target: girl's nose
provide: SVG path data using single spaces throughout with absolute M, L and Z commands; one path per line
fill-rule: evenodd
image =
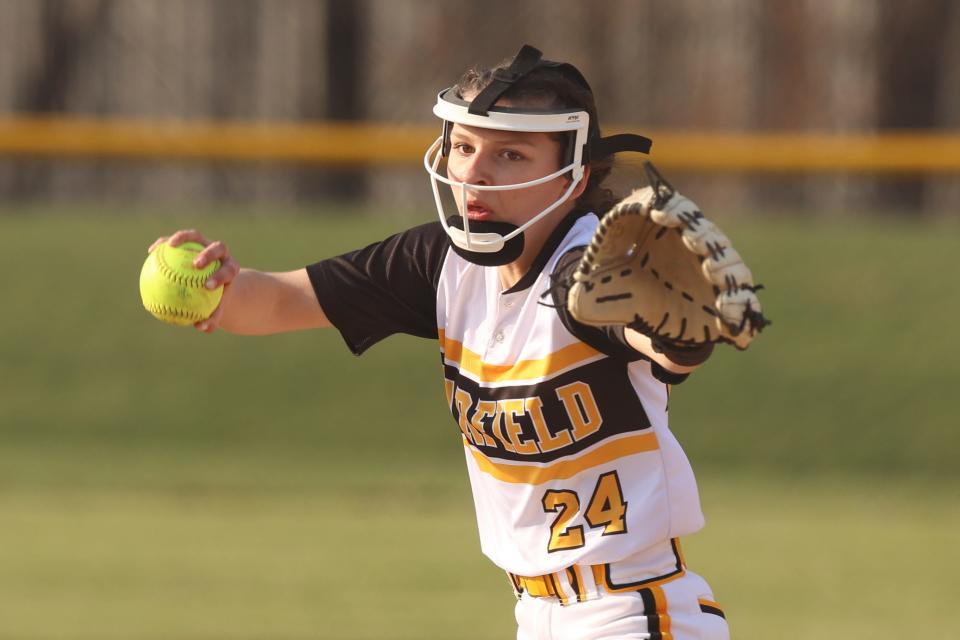
M 492 185 L 493 183 L 488 160 L 481 151 L 475 151 L 469 157 L 464 159 L 463 163 L 458 163 L 457 172 L 459 180 L 466 183 L 484 186 Z

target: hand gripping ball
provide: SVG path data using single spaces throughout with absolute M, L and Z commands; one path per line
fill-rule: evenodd
M 141 270 L 139 285 L 144 308 L 159 320 L 176 325 L 191 325 L 209 317 L 220 303 L 223 291 L 222 286 L 212 290 L 205 288 L 204 283 L 220 267 L 220 261 L 215 261 L 202 269 L 196 269 L 192 263 L 197 254 L 205 248 L 199 243 L 189 242 L 173 247 L 165 242 L 159 245 L 150 253 Z

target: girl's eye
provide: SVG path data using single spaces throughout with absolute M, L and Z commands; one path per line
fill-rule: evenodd
M 504 157 L 509 160 L 514 161 L 522 160 L 523 156 L 519 153 L 515 151 L 509 150 L 505 150 L 503 153 Z
M 452 144 L 453 149 L 463 154 L 470 154 L 473 150 L 472 146 L 462 142 Z

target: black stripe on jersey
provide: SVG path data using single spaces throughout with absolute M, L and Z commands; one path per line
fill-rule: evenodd
M 515 596 L 519 599 L 523 591 L 523 589 L 517 576 L 513 573 L 507 572 L 507 574 L 512 583 Z
M 462 390 L 469 394 L 472 401 L 467 420 L 472 420 L 476 414 L 478 401 L 497 401 L 538 397 L 542 403 L 542 414 L 548 430 L 553 437 L 565 430 L 572 435 L 574 428 L 556 389 L 578 382 L 588 384 L 602 421 L 598 430 L 583 439 L 551 451 L 532 454 L 524 454 L 507 450 L 502 443 L 506 436 L 504 429 L 504 417 L 500 414 L 486 417 L 481 423 L 484 431 L 495 442 L 495 446 L 475 442 L 477 449 L 489 458 L 514 461 L 550 462 L 582 451 L 614 435 L 639 431 L 649 428 L 651 423 L 626 371 L 627 363 L 616 358 L 603 358 L 537 384 L 497 387 L 483 387 L 473 380 L 460 375 L 456 366 L 444 365 L 445 377 L 455 383 L 451 410 L 455 423 L 459 425 L 459 415 L 455 391 Z M 516 415 L 516 422 L 522 427 L 518 438 L 524 442 L 538 441 L 532 418 L 528 414 Z
M 671 546 L 675 556 L 676 560 L 676 568 L 677 572 L 683 571 L 683 563 L 681 554 L 678 547 L 678 538 L 670 538 Z
M 619 591 L 634 589 L 641 589 L 643 586 L 653 582 L 658 582 L 676 575 L 684 571 L 682 560 L 677 547 L 676 538 L 671 538 L 671 545 L 676 559 L 675 570 L 665 574 L 634 582 L 619 584 L 614 583 L 611 577 L 611 564 L 603 564 L 604 572 L 604 577 L 607 587 L 612 590 Z
M 553 594 L 561 600 L 562 605 L 566 599 L 564 596 L 562 591 L 559 587 L 554 574 L 550 573 L 551 574 L 547 574 L 547 578 L 549 579 Z
M 720 608 L 701 603 L 699 603 L 700 609 L 703 613 L 713 614 L 725 619 L 725 614 Z
M 577 578 L 576 571 L 572 567 L 568 567 L 566 571 L 570 584 L 576 596 L 577 602 L 583 602 L 583 597 L 581 591 L 581 587 Z
M 644 612 L 647 623 L 647 630 L 650 640 L 662 640 L 663 638 L 660 627 L 660 618 L 657 612 L 657 606 L 655 597 L 650 589 L 642 589 L 638 591 L 644 605 Z

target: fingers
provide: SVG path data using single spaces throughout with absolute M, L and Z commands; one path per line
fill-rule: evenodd
M 203 333 L 210 334 L 214 333 L 219 327 L 223 312 L 222 302 L 215 310 L 211 316 L 206 319 L 194 324 L 195 328 Z
M 201 269 L 216 261 L 220 261 L 220 266 L 208 279 L 204 285 L 209 289 L 214 289 L 222 285 L 228 284 L 236 277 L 240 270 L 239 264 L 234 260 L 225 244 L 219 241 L 214 241 L 198 254 L 193 263 L 196 268 Z
M 162 236 L 156 239 L 148 248 L 148 253 L 151 253 L 158 246 L 164 243 L 168 243 L 172 246 L 178 246 L 186 242 L 197 242 L 203 245 L 208 245 L 209 243 L 202 233 L 194 229 L 180 230 L 169 236 Z
M 221 267 L 208 278 L 205 284 L 206 288 L 211 289 L 215 289 L 220 286 L 230 284 L 240 272 L 240 266 L 231 256 L 227 255 L 221 259 Z
M 158 246 L 166 242 L 168 238 L 164 236 L 165 237 L 160 237 L 153 242 L 148 248 L 148 254 L 153 252 Z
M 172 246 L 177 246 L 187 242 L 194 242 L 204 245 L 204 249 L 197 254 L 192 263 L 195 268 L 202 269 L 216 261 L 220 261 L 220 266 L 211 276 L 204 285 L 209 289 L 215 289 L 232 281 L 240 271 L 239 265 L 231 256 L 228 248 L 223 242 L 217 241 L 211 242 L 200 232 L 194 229 L 180 230 L 169 236 L 163 236 L 154 241 L 148 249 L 148 253 L 153 251 L 158 246 L 166 242 Z
M 768 322 L 763 316 L 759 300 L 753 291 L 749 289 L 740 289 L 722 293 L 716 300 L 715 307 L 719 313 L 722 325 L 720 329 L 723 336 L 741 350 L 746 349 L 752 341 Z
M 652 208 L 649 214 L 651 219 L 659 225 L 667 227 L 684 227 L 692 231 L 696 229 L 704 218 L 697 205 L 687 198 L 676 192 L 666 204 L 658 208 Z
M 200 269 L 216 261 L 220 261 L 220 267 L 205 281 L 205 288 L 212 290 L 221 286 L 228 287 L 240 272 L 240 267 L 230 254 L 226 245 L 218 240 L 207 245 L 204 250 L 199 253 L 193 262 L 194 266 Z M 220 325 L 224 309 L 223 298 L 221 298 L 221 302 L 211 315 L 206 319 L 195 324 L 196 329 L 204 333 L 210 334 L 216 331 Z M 223 295 L 226 297 L 226 288 Z
M 707 280 L 728 291 L 734 291 L 741 288 L 750 288 L 753 284 L 753 277 L 751 271 L 744 263 L 740 255 L 734 248 L 728 246 L 718 253 L 716 259 L 709 257 L 705 258 L 701 264 L 702 271 Z
M 653 188 L 649 187 L 645 187 L 643 188 L 635 189 L 627 196 L 620 201 L 616 206 L 633 207 L 637 206 L 641 207 L 648 207 L 654 198 Z
M 230 282 L 226 282 L 224 285 L 223 293 L 220 299 L 220 303 L 209 317 L 194 324 L 195 328 L 203 333 L 212 334 L 220 327 L 223 320 L 224 311 L 228 299 L 230 295 Z M 231 281 L 234 276 L 230 276 Z M 231 260 L 235 266 L 236 263 Z
M 200 232 L 194 229 L 187 230 L 179 230 L 171 236 L 168 241 L 171 246 L 178 246 L 186 242 L 196 242 L 205 246 L 211 243 Z
M 725 249 L 731 245 L 731 241 L 722 231 L 706 218 L 701 218 L 698 225 L 693 228 L 685 227 L 682 231 L 682 241 L 689 250 L 701 256 L 715 258 L 720 257 Z
M 197 254 L 193 261 L 193 267 L 200 269 L 217 260 L 223 261 L 229 257 L 229 252 L 225 244 L 219 241 L 215 241 L 211 243 L 205 242 L 205 248 Z

